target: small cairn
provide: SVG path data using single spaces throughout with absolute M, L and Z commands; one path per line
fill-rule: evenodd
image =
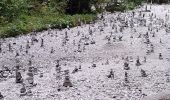
M 96 64 L 92 64 L 93 69 L 94 68 L 97 67 Z
M 81 63 L 79 66 L 79 70 L 83 69 L 82 68 Z
M 44 40 L 45 39 L 41 38 L 41 46 L 39 47 L 43 47 L 44 45 Z
M 63 85 L 65 87 L 72 87 L 73 86 L 70 80 L 69 73 L 69 71 L 67 69 L 65 72 L 65 79 Z
M 23 83 L 23 79 L 21 75 L 21 73 L 16 70 L 16 81 L 14 82 L 19 83 Z
M 9 42 L 8 47 L 10 52 L 12 52 L 12 47 L 10 43 Z
M 95 44 L 96 43 L 93 39 L 90 43 L 91 44 Z
M 148 55 L 152 54 L 151 53 L 151 50 L 147 50 L 146 53 Z
M 136 61 L 136 66 L 140 66 L 141 65 L 139 57 L 138 57 Z
M 142 68 L 141 71 L 141 76 L 143 77 L 147 77 L 146 70 L 145 72 Z
M 162 44 L 162 41 L 160 37 L 160 42 L 159 40 L 160 44 Z
M 170 77 L 169 73 L 166 73 L 165 77 L 166 75 L 167 79 L 166 77 L 166 82 L 170 83 L 168 82 L 170 82 Z
M 146 63 L 147 59 L 146 61 L 146 56 L 145 56 L 143 62 Z
M 33 94 L 30 87 L 29 89 L 28 87 L 27 92 L 27 96 L 32 96 Z
M 129 63 L 125 62 L 124 65 L 124 70 L 130 70 Z
M 51 49 L 50 53 L 53 54 L 54 52 L 54 48 L 52 46 Z
M 26 48 L 26 52 L 25 50 L 26 54 L 28 54 L 28 49 L 30 48 L 29 43 L 29 41 L 27 41 Z
M 110 72 L 110 74 L 106 77 L 114 79 L 114 73 L 112 68 Z
M 20 96 L 26 96 L 27 92 L 25 87 L 24 84 L 20 90 Z
M 0 41 L 0 54 L 2 51 L 2 45 Z
M 17 51 L 15 57 L 18 57 L 19 55 L 19 53 Z
M 26 84 L 28 87 L 32 87 L 37 85 L 34 83 L 34 76 L 33 71 L 34 71 L 32 67 L 29 67 L 28 74 L 27 72 L 28 77 L 26 79 Z
M 109 60 L 107 58 L 105 65 L 109 65 Z
M 160 52 L 159 55 L 159 60 L 163 60 L 162 54 Z
M 20 96 L 27 96 L 25 95 L 29 96 L 32 96 L 33 94 L 31 90 L 31 88 L 26 88 L 25 84 L 22 84 L 22 88 L 20 90 Z
M 76 66 L 72 73 L 75 73 L 79 71 L 79 70 Z
M 154 53 L 154 47 L 152 43 L 151 46 L 151 52 Z
M 32 65 L 32 61 L 33 60 L 29 59 L 28 64 L 30 67 Z
M 129 83 L 128 77 L 128 73 L 126 71 L 125 74 L 125 81 L 124 79 L 125 83 Z
M 28 50 L 30 48 L 29 41 L 27 41 L 26 48 Z
M 56 72 L 56 79 L 60 79 L 61 78 L 60 74 L 61 72 L 61 68 L 59 62 L 59 60 L 57 60 L 57 63 L 55 68 Z
M 56 90 L 60 91 L 61 89 L 60 80 L 62 79 L 61 74 L 61 68 L 59 64 L 59 60 L 57 60 L 56 71 L 56 81 L 58 82 L 56 82 L 58 86 L 58 89 Z
M 118 39 L 119 37 L 119 41 L 122 41 L 123 36 L 119 36 Z
M 44 76 L 42 72 L 41 72 L 39 77 L 42 78 Z
M 56 72 L 59 73 L 61 72 L 61 68 L 59 64 L 57 64 L 56 67 Z
M 166 80 L 167 84 L 168 83 L 170 82 L 170 76 L 168 76 Z

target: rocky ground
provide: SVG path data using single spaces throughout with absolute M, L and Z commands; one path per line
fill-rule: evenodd
M 0 91 L 4 97 L 4 100 L 141 100 L 153 95 L 166 94 L 170 93 L 170 32 L 168 24 L 169 23 L 170 5 L 145 5 L 133 11 L 129 11 L 124 13 L 105 13 L 99 17 L 103 16 L 103 18 L 99 18 L 95 23 L 80 26 L 73 28 L 69 28 L 61 30 L 55 29 L 49 29 L 48 31 L 40 32 L 34 32 L 27 35 L 20 36 L 13 38 L 0 39 L 0 69 L 3 74 L 0 78 Z M 37 69 L 37 71 L 34 75 L 34 82 L 38 85 L 31 87 L 32 95 L 20 96 L 20 90 L 23 84 L 15 84 L 15 66 L 19 65 L 21 74 L 25 83 L 27 76 L 27 69 L 31 66 Z M 69 70 L 69 78 L 73 86 L 71 87 L 64 87 L 63 85 L 66 75 L 64 70 Z M 56 64 L 62 69 L 58 72 L 56 70 Z M 6 69 L 8 68 L 11 72 L 10 74 Z M 112 77 L 107 77 L 111 73 Z M 157 99 L 149 99 L 153 100 Z

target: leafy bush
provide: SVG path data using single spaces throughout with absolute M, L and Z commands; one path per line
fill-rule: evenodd
M 1 0 L 0 3 L 0 16 L 2 21 L 2 17 L 5 21 L 6 20 L 10 22 L 14 19 L 18 17 L 21 13 L 27 12 L 27 5 L 28 7 L 26 0 Z
M 126 9 L 131 10 L 133 10 L 136 6 L 134 2 L 130 2 L 125 5 L 126 7 Z
M 73 27 L 79 25 L 79 23 L 77 19 L 79 19 L 87 23 L 89 23 L 93 20 L 96 19 L 96 15 L 90 14 L 85 14 L 77 15 L 79 14 L 73 15 L 64 15 L 66 14 L 60 15 L 56 14 L 52 14 L 50 15 L 45 15 L 41 16 L 35 15 L 37 16 L 32 16 L 22 15 L 20 19 L 7 24 L 2 26 L 0 26 L 0 37 L 12 37 L 17 36 L 21 34 L 25 34 L 34 30 L 39 31 L 45 30 L 49 28 L 49 25 L 51 25 L 51 28 L 65 28 L 69 25 L 71 27 Z
M 50 0 L 49 5 L 49 6 L 51 10 L 51 11 L 56 12 L 65 13 L 65 9 L 66 11 L 68 1 L 64 0 Z
M 11 37 L 30 32 L 34 30 L 39 31 L 47 29 L 50 24 L 53 28 L 64 28 L 70 25 L 70 27 L 76 26 L 80 24 L 80 22 L 76 19 L 79 19 L 84 22 L 88 23 L 96 18 L 96 15 L 91 13 L 91 5 L 95 5 L 98 10 L 100 4 L 106 0 L 0 0 L 0 37 Z M 67 16 L 66 11 L 71 11 L 71 14 L 74 14 L 72 15 L 68 15 Z M 81 13 L 80 15 L 77 13 Z

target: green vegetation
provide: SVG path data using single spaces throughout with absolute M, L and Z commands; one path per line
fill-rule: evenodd
M 41 31 L 49 28 L 49 26 L 52 28 L 64 28 L 68 26 L 68 25 L 71 27 L 76 26 L 80 24 L 80 20 L 85 23 L 88 23 L 96 18 L 96 14 L 92 12 L 86 7 L 87 6 L 90 7 L 90 3 L 82 0 L 74 0 L 74 2 L 80 2 L 77 4 L 86 4 L 86 6 L 78 6 L 80 5 L 70 4 L 71 0 L 0 0 L 0 37 L 12 37 L 17 36 L 21 34 L 25 34 L 34 31 Z M 69 10 L 74 9 L 73 6 L 74 5 L 75 8 L 80 10 L 78 10 L 70 15 Z
M 50 27 L 49 26 L 49 24 L 51 28 L 66 28 L 68 24 L 71 27 L 79 25 L 80 22 L 77 20 L 79 19 L 85 23 L 85 22 L 88 23 L 96 18 L 97 17 L 93 14 L 84 14 L 78 15 L 80 14 L 72 15 L 57 15 L 53 14 L 55 15 L 48 15 L 38 16 L 40 15 L 34 16 L 28 16 L 24 15 L 19 18 L 21 19 L 18 19 L 12 22 L 6 24 L 2 26 L 0 26 L 0 37 L 13 37 L 18 35 L 23 34 L 30 32 L 34 31 L 32 30 L 39 31 L 45 30 Z
M 107 11 L 113 12 L 118 11 L 122 12 L 126 10 L 132 10 L 136 8 L 134 7 L 138 7 L 137 6 L 142 4 L 142 2 L 146 1 L 144 0 L 124 0 L 121 2 L 117 2 L 117 0 L 112 0 L 115 2 L 113 4 L 109 4 L 106 8 Z
M 108 5 L 106 8 L 107 11 L 112 12 L 118 11 L 122 12 L 126 10 L 126 8 L 123 3 L 113 3 L 115 4 Z
M 41 31 L 49 28 L 49 26 L 52 28 L 64 28 L 68 26 L 68 25 L 71 27 L 76 26 L 80 24 L 80 20 L 86 23 L 88 23 L 91 21 L 96 19 L 96 13 L 101 12 L 103 11 L 102 4 L 103 3 L 109 2 L 111 0 L 0 0 L 0 37 L 12 37 L 17 36 L 21 34 L 25 34 L 34 31 Z M 111 5 L 105 8 L 109 11 L 123 11 L 127 9 L 133 9 L 143 1 L 144 0 L 126 0 L 122 3 L 114 3 L 113 6 Z M 96 9 L 97 10 L 93 11 L 92 12 L 91 8 L 92 4 Z

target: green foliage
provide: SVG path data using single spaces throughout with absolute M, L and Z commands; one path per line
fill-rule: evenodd
M 136 6 L 141 4 L 141 3 L 145 1 L 146 0 L 125 0 L 125 3 L 130 3 L 130 5 L 135 5 L 136 5 Z M 132 4 L 132 3 L 133 3 L 134 4 Z
M 133 10 L 136 6 L 134 2 L 129 2 L 125 5 L 127 10 Z
M 108 2 L 110 0 L 0 0 L 0 37 L 8 37 L 15 36 L 33 31 L 33 30 L 40 31 L 47 29 L 50 24 L 52 28 L 64 28 L 70 25 L 70 27 L 76 26 L 80 24 L 79 19 L 85 23 L 88 23 L 96 18 L 96 15 L 91 13 L 91 5 L 95 6 L 97 12 L 101 12 L 103 10 L 101 5 L 105 2 Z M 111 10 L 111 12 L 116 11 L 123 11 L 126 9 L 133 9 L 136 5 L 140 4 L 142 0 L 124 0 L 127 1 L 122 4 L 107 7 L 108 10 Z M 67 12 L 73 15 L 67 15 L 67 13 L 65 12 Z
M 126 10 L 131 10 L 135 9 L 135 7 L 142 4 L 142 2 L 146 1 L 144 0 L 124 0 L 124 1 L 120 3 L 116 2 L 112 3 L 114 4 L 109 4 L 106 8 L 106 10 L 110 12 L 121 11 L 122 12 Z
M 51 25 L 51 28 L 66 28 L 69 24 L 70 27 L 73 27 L 79 25 L 78 19 L 82 20 L 84 22 L 89 23 L 93 20 L 96 19 L 96 15 L 90 14 L 85 14 L 77 15 L 79 14 L 73 15 L 66 15 L 64 14 L 60 15 L 56 14 L 52 14 L 50 15 L 45 15 L 41 16 L 37 15 L 34 16 L 22 15 L 20 19 L 7 24 L 2 26 L 0 24 L 0 37 L 12 37 L 17 36 L 21 34 L 25 34 L 34 30 L 39 31 L 45 30 L 49 28 L 49 25 Z M 61 24 L 61 27 L 60 26 Z
M 97 12 L 102 12 L 104 10 L 99 6 L 103 3 L 106 3 L 108 1 L 104 0 L 91 0 L 91 5 L 92 3 L 95 7 Z
M 27 9 L 26 9 L 28 5 L 27 4 L 26 0 L 1 0 L 0 3 L 0 14 L 1 20 L 5 20 L 10 22 L 11 21 L 16 18 L 22 13 L 27 12 Z
M 67 2 L 69 1 L 65 0 L 50 0 L 49 5 L 49 6 L 51 10 L 51 11 L 56 12 L 65 13 L 65 9 L 67 8 Z
M 80 14 L 72 15 L 66 15 L 65 11 L 66 11 L 69 6 L 68 4 L 70 0 L 0 0 L 0 37 L 12 37 L 16 36 L 30 32 L 34 30 L 39 31 L 45 30 L 45 29 L 49 28 L 49 26 L 50 24 L 52 28 L 65 28 L 69 25 L 71 27 L 79 25 L 79 23 L 78 19 L 79 19 L 84 22 L 88 23 L 96 18 L 96 15 L 90 14 L 84 14 L 78 15 Z M 79 4 L 80 2 L 82 6 L 86 5 L 83 3 L 87 3 L 89 7 L 90 5 L 90 0 L 79 0 Z M 84 10 L 80 12 L 86 12 L 85 10 L 89 11 L 89 8 L 86 9 L 82 9 Z M 74 1 L 74 3 L 77 3 L 77 1 Z M 78 9 L 79 10 L 80 10 L 79 6 Z
M 121 3 L 115 3 L 117 4 L 108 5 L 106 8 L 107 11 L 112 12 L 118 11 L 123 12 L 126 8 L 126 6 Z

